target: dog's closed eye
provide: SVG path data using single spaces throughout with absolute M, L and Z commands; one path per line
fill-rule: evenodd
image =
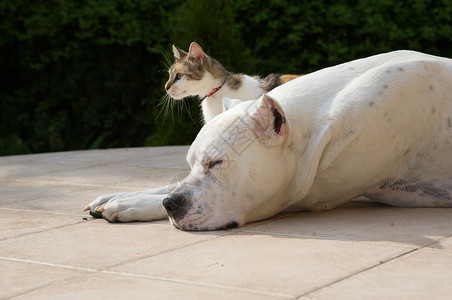
M 217 161 L 212 161 L 207 164 L 207 168 L 210 169 L 214 168 L 217 165 L 221 165 L 219 164 L 223 163 L 223 160 L 215 160 Z

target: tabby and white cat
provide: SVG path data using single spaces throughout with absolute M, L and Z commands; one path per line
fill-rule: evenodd
M 298 75 L 289 75 L 271 74 L 264 79 L 257 77 L 253 77 L 243 74 L 234 74 L 228 71 L 215 59 L 206 55 L 202 49 L 196 42 L 192 42 L 188 53 L 173 45 L 173 50 L 175 61 L 169 69 L 169 79 L 165 85 L 165 89 L 170 96 L 175 99 L 182 99 L 189 96 L 197 96 L 202 99 L 202 110 L 204 122 L 208 122 L 223 111 L 222 102 L 223 97 L 242 100 L 242 101 L 257 99 L 264 93 L 286 82 L 298 77 Z

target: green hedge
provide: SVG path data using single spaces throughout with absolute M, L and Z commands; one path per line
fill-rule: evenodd
M 172 144 L 190 144 L 200 126 L 199 107 L 195 101 L 180 102 L 166 112 L 163 105 L 159 105 L 164 94 L 163 86 L 167 78 L 165 57 L 172 62 L 170 47 L 173 42 L 186 50 L 191 40 L 196 40 L 210 53 L 226 65 L 230 70 L 262 75 L 273 72 L 303 73 L 356 58 L 397 49 L 411 49 L 448 57 L 452 57 L 452 0 L 375 1 L 351 0 L 321 1 L 293 1 L 275 0 L 265 1 L 239 0 L 233 1 L 117 0 L 105 1 L 39 0 L 0 1 L 0 155 L 80 149 Z
M 235 3 L 236 18 L 242 22 L 242 37 L 255 55 L 261 59 L 258 64 L 265 73 L 276 70 L 286 72 L 305 72 L 378 53 L 401 49 L 410 49 L 448 57 L 452 57 L 452 0 L 353 0 L 327 0 L 303 1 L 269 0 L 264 6 L 259 1 L 239 0 Z

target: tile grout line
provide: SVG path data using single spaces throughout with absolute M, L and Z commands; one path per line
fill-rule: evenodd
M 416 247 L 412 249 L 400 254 L 385 260 L 353 273 L 345 277 L 335 280 L 320 287 L 315 288 L 307 292 L 297 296 L 296 299 L 299 299 L 320 290 L 350 278 L 377 267 L 385 264 L 392 261 L 408 255 L 419 251 L 420 250 L 425 249 L 430 246 L 441 241 L 449 238 L 452 237 L 452 235 L 449 235 L 427 244 L 419 247 Z
M 89 274 L 93 274 L 97 272 L 96 270 L 87 268 L 56 264 L 36 261 L 24 259 L 12 258 L 4 257 L 0 257 L 0 260 L 19 262 L 30 264 L 40 265 L 72 270 L 79 271 L 89 272 Z M 21 291 L 18 293 L 7 298 L 0 298 L 3 299 L 13 299 L 33 292 L 42 289 L 53 286 L 57 284 L 62 284 L 68 281 L 84 277 L 89 275 L 85 273 L 83 273 L 79 275 L 70 276 L 62 280 L 55 280 L 46 284 L 39 286 L 35 287 L 25 291 Z
M 203 287 L 211 287 L 229 290 L 236 291 L 242 291 L 257 294 L 263 295 L 284 297 L 290 299 L 296 299 L 295 295 L 291 295 L 279 293 L 275 293 L 262 291 L 251 289 L 221 285 L 213 284 L 203 283 L 192 281 L 178 279 L 174 279 L 163 277 L 148 275 L 143 275 L 123 272 L 105 271 L 100 271 L 100 273 L 115 275 L 132 277 L 139 278 L 151 279 L 156 280 L 169 282 L 178 283 L 189 285 L 193 285 Z
M 62 212 L 48 211 L 39 210 L 27 209 L 11 208 L 5 207 L 0 207 L 0 210 L 12 211 L 25 212 L 32 212 L 44 214 L 63 215 L 78 217 L 90 217 L 90 216 L 82 214 L 66 213 Z M 37 199 L 27 200 L 23 202 L 39 200 L 39 198 Z
M 125 186 L 121 185 L 120 186 L 121 182 L 110 184 L 100 184 L 78 183 L 74 183 L 57 181 L 45 180 L 41 180 L 21 179 L 18 178 L 14 180 L 17 182 L 21 182 L 25 183 L 29 182 L 46 184 L 59 185 L 75 186 L 84 187 L 110 188 L 114 188 L 139 189 L 147 189 L 150 187 L 142 187 L 142 188 L 134 186 Z M 78 191 L 74 191 L 74 193 L 80 192 L 87 191 L 86 189 L 83 189 Z M 35 199 L 39 199 L 39 197 L 37 198 L 33 198 Z
M 8 240 L 15 239 L 22 237 L 40 233 L 58 229 L 83 223 L 93 221 L 94 219 L 92 220 L 84 220 L 75 222 L 68 224 L 46 228 L 41 229 L 36 231 L 25 233 L 20 234 L 10 237 L 2 238 L 1 237 L 0 242 Z
M 373 269 L 386 263 L 404 256 L 417 251 L 422 248 L 414 248 L 405 252 L 390 258 L 379 262 L 375 264 L 357 271 L 344 277 L 334 280 L 322 286 L 313 289 L 309 291 L 297 296 L 296 299 L 300 299 L 310 294 L 318 291 L 335 284 L 348 279 L 355 276 L 367 271 Z
M 30 264 L 34 264 L 48 266 L 59 268 L 82 271 L 94 273 L 100 271 L 98 270 L 89 268 L 72 266 L 68 265 L 59 264 L 51 263 L 44 262 L 26 259 L 24 259 L 9 257 L 0 256 L 0 260 L 19 262 Z
M 98 184 L 78 183 L 63 182 L 59 181 L 46 180 L 42 180 L 20 179 L 16 179 L 17 182 L 32 182 L 45 184 L 62 185 L 74 186 L 87 187 L 95 187 L 108 188 L 113 187 L 126 188 L 130 188 L 132 187 L 128 187 L 116 186 L 115 184 L 109 185 Z M 85 190 L 80 190 L 83 191 Z
M 275 293 L 262 291 L 251 289 L 227 286 L 214 284 L 202 283 L 191 281 L 178 279 L 174 279 L 163 277 L 149 275 L 145 275 L 123 272 L 119 272 L 104 270 L 100 270 L 89 268 L 66 265 L 61 264 L 49 263 L 31 260 L 6 257 L 0 256 L 0 260 L 12 261 L 30 264 L 34 264 L 53 267 L 73 270 L 87 272 L 94 274 L 103 274 L 139 278 L 148 279 L 188 285 L 192 285 L 203 287 L 210 287 L 228 290 L 246 292 L 263 295 L 283 297 L 290 299 L 295 299 L 294 295 L 290 295 L 279 293 Z M 50 284 L 33 290 L 38 290 L 55 284 Z M 30 290 L 24 293 L 25 294 L 31 292 Z M 80 276 L 71 278 L 78 278 L 82 276 Z
M 147 255 L 133 259 L 113 265 L 107 267 L 102 271 L 107 271 L 109 269 L 115 268 L 129 263 L 138 261 L 142 259 L 145 259 L 172 252 L 175 251 L 188 247 L 203 243 L 207 241 L 211 241 L 217 239 L 227 236 L 231 235 L 231 233 L 225 232 L 225 233 L 218 236 L 212 238 L 208 238 L 195 242 L 181 246 L 161 251 L 157 253 Z
M 58 280 L 36 287 L 34 287 L 28 290 L 20 292 L 7 298 L 0 298 L 0 300 L 7 299 L 15 299 L 16 297 L 20 297 L 29 293 L 40 290 L 41 289 L 52 286 L 56 284 L 60 284 L 76 278 L 80 278 L 84 276 L 88 276 L 85 274 L 84 275 L 74 276 L 62 280 Z

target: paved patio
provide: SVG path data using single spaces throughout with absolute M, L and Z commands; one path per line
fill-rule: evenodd
M 452 299 L 452 209 L 404 209 L 359 203 L 326 212 L 285 214 L 233 230 L 212 232 L 184 232 L 176 229 L 166 220 L 148 223 L 111 224 L 101 219 L 94 219 L 82 211 L 84 206 L 100 194 L 124 191 L 133 191 L 165 185 L 188 174 L 189 169 L 185 159 L 186 147 L 161 147 L 83 151 L 4 157 L 0 158 L 0 299 L 7 299 L 233 299 Z

